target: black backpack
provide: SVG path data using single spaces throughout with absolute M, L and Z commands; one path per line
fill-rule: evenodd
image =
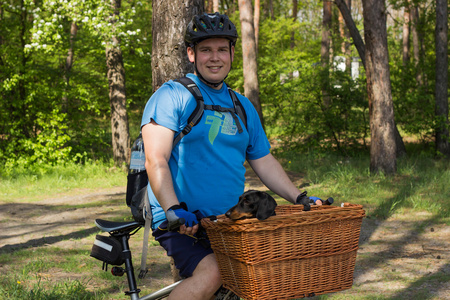
M 127 183 L 126 204 L 130 207 L 134 220 L 144 225 L 144 230 L 143 247 L 141 261 L 141 270 L 138 278 L 143 278 L 147 272 L 146 264 L 146 260 L 148 248 L 148 241 L 152 218 L 147 191 L 148 176 L 146 170 L 137 173 L 129 174 L 127 178 Z M 205 105 L 203 97 L 199 89 L 193 80 L 185 77 L 174 80 L 180 83 L 189 90 L 194 97 L 197 103 L 196 107 L 189 117 L 187 126 L 174 138 L 173 147 L 177 145 L 181 139 L 191 131 L 194 126 L 198 124 L 205 110 L 211 110 L 221 112 L 230 112 L 236 124 L 239 133 L 243 133 L 243 129 L 237 117 L 238 115 L 244 123 L 244 125 L 247 129 L 247 116 L 244 107 L 233 90 L 228 87 L 228 90 L 233 103 L 233 108 L 226 108 L 216 105 Z

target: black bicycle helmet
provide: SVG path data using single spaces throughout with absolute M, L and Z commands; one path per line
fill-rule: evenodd
M 228 16 L 220 14 L 217 12 L 213 14 L 205 14 L 194 16 L 191 22 L 188 24 L 185 35 L 185 39 L 186 45 L 191 47 L 203 40 L 210 38 L 225 38 L 229 39 L 233 46 L 234 46 L 238 37 L 237 29 L 233 23 L 229 20 Z

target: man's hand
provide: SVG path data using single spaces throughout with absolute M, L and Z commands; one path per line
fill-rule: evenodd
M 167 210 L 166 215 L 168 222 L 168 230 L 176 230 L 179 224 L 179 233 L 184 234 L 192 235 L 196 233 L 198 229 L 198 221 L 196 215 L 186 210 L 186 208 L 181 205 L 174 205 Z

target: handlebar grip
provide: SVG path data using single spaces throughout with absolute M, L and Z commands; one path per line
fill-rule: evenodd
M 178 231 L 179 227 L 184 224 L 185 224 L 185 219 L 183 218 L 179 218 L 177 219 L 172 221 L 168 221 L 167 229 L 170 231 Z

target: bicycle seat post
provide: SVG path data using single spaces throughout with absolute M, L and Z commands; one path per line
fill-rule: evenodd
M 134 268 L 133 268 L 131 251 L 130 250 L 128 241 L 130 237 L 129 233 L 128 233 L 120 235 L 120 236 L 123 248 L 123 254 L 125 258 L 125 269 L 127 277 L 128 285 L 130 289 L 128 292 L 125 292 L 126 295 L 130 296 L 131 300 L 135 300 L 139 299 L 139 297 L 140 289 L 137 289 L 136 281 L 134 273 Z

